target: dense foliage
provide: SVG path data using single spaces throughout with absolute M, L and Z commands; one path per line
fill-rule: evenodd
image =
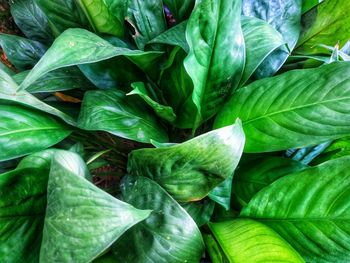
M 22 34 L 18 35 L 0 34 L 0 45 L 13 67 L 0 63 L 0 263 L 52 263 L 121 262 L 125 263 L 230 262 L 244 263 L 265 262 L 350 262 L 350 113 L 350 39 L 349 1 L 343 0 L 163 0 L 10 0 L 11 13 Z

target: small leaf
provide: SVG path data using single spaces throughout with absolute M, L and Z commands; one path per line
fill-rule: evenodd
M 222 206 L 227 210 L 229 210 L 230 209 L 231 199 L 232 185 L 233 175 L 231 175 L 223 182 L 214 188 L 208 195 L 209 198 Z
M 181 205 L 193 219 L 196 223 L 198 227 L 200 227 L 208 223 L 214 211 L 215 204 L 216 203 L 208 199 L 205 199 L 199 202 L 192 202 L 181 204 Z

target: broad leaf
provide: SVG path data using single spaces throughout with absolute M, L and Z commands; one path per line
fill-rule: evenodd
M 240 1 L 230 0 L 204 0 L 198 2 L 188 21 L 186 32 L 186 38 L 190 48 L 190 51 L 184 62 L 185 67 L 193 82 L 194 88 L 192 99 L 198 110 L 195 127 L 203 121 L 207 120 L 217 113 L 226 98 L 238 84 L 242 74 L 245 60 L 245 49 L 243 35 L 240 20 L 241 5 Z
M 188 18 L 191 13 L 193 8 L 195 4 L 195 0 L 164 0 L 164 2 L 169 8 L 176 21 L 176 22 L 180 22 Z
M 234 192 L 238 198 L 242 205 L 246 205 L 253 197 L 256 194 L 261 190 L 280 178 L 294 172 L 300 171 L 308 167 L 299 162 L 290 159 L 278 157 L 270 157 L 250 162 L 249 162 L 239 167 L 234 176 L 234 180 L 233 187 Z
M 175 121 L 176 117 L 176 116 L 173 110 L 170 106 L 167 106 L 163 105 L 151 98 L 149 93 L 146 88 L 144 83 L 140 82 L 136 82 L 132 84 L 133 89 L 134 90 L 127 94 L 128 95 L 139 95 L 149 106 L 153 108 L 153 109 L 157 115 L 159 117 L 170 122 L 171 122 Z
M 1 118 L 0 127 L 0 161 L 8 160 L 38 151 L 49 147 L 61 141 L 71 133 L 70 129 L 52 117 L 34 110 L 27 109 L 20 106 L 0 105 L 0 114 Z
M 301 26 L 300 27 L 301 12 L 302 0 L 288 0 L 280 1 L 258 0 L 254 1 L 250 0 L 243 0 L 242 7 L 242 15 L 259 18 L 266 21 L 274 27 L 279 32 L 280 32 L 285 42 L 287 43 L 289 50 L 283 47 L 275 51 L 267 58 L 265 60 L 259 68 L 255 75 L 256 78 L 262 78 L 274 75 L 284 63 L 289 55 L 289 51 L 293 50 L 298 40 Z
M 57 0 L 53 1 L 41 0 L 34 0 L 35 2 L 46 15 L 48 18 L 49 24 L 55 36 L 57 36 L 63 32 L 67 29 L 72 28 L 89 28 L 89 24 L 88 20 L 85 15 L 81 9 L 77 4 L 75 0 Z
M 39 60 L 45 52 L 47 48 L 42 44 L 38 42 L 14 35 L 0 34 L 0 45 L 6 54 L 8 59 L 18 70 L 22 70 L 31 69 Z
M 309 55 L 311 54 L 324 53 L 324 49 L 317 45 L 322 44 L 331 46 L 335 46 L 338 42 L 341 47 L 350 39 L 350 26 L 348 13 L 346 11 L 350 6 L 350 2 L 345 0 L 333 1 L 335 0 L 329 0 L 323 2 L 313 9 L 304 15 L 302 20 L 303 28 L 297 46 L 296 53 Z
M 247 140 L 245 152 L 266 152 L 311 146 L 342 137 L 350 134 L 350 128 L 348 124 L 350 120 L 350 110 L 348 106 L 350 99 L 350 62 L 336 62 L 319 68 L 290 71 L 276 77 L 257 81 L 237 91 L 223 108 L 216 118 L 215 127 L 221 127 L 231 124 L 238 116 L 242 121 Z
M 11 8 L 11 13 L 17 26 L 18 26 L 27 38 L 49 44 L 53 41 L 53 38 L 51 30 L 49 27 L 47 17 L 34 1 L 36 0 L 17 0 L 15 1 L 9 1 Z
M 142 149 L 133 151 L 129 156 L 128 163 L 128 172 L 135 175 L 140 175 L 148 177 L 156 181 L 177 200 L 183 202 L 201 200 L 214 188 L 230 176 L 235 169 L 241 156 L 245 138 L 239 120 L 236 124 L 217 130 L 202 135 L 186 142 L 172 146 L 154 149 Z
M 111 196 L 88 181 L 84 177 L 88 169 L 77 155 L 72 153 L 76 157 L 73 159 L 68 159 L 65 155 L 58 153 L 53 158 L 48 185 L 48 196 L 42 243 L 40 253 L 40 262 L 89 262 L 96 258 L 104 251 L 129 228 L 148 217 L 151 211 L 147 210 L 139 210 L 128 204 L 120 201 Z
M 186 203 L 181 205 L 193 219 L 199 227 L 200 227 L 208 223 L 213 213 L 215 205 L 215 202 L 212 201 L 208 199 L 205 199 L 199 202 L 192 202 Z
M 99 61 L 122 55 L 133 57 L 143 56 L 145 54 L 153 54 L 136 50 L 132 50 L 125 48 L 115 47 L 107 41 L 88 31 L 83 29 L 68 29 L 57 38 L 53 44 L 21 84 L 20 89 L 26 89 L 31 84 L 46 73 L 59 68 L 82 64 L 98 62 Z M 155 51 L 154 56 L 158 57 L 159 53 Z
M 350 157 L 343 157 L 303 171 L 291 174 L 280 179 L 268 187 L 259 192 L 241 212 L 242 217 L 254 218 L 262 222 L 276 231 L 300 253 L 304 257 L 307 262 L 347 262 L 350 255 L 350 214 L 349 209 L 350 191 L 350 178 L 349 169 Z
M 227 210 L 229 210 L 230 209 L 231 199 L 232 185 L 233 175 L 231 175 L 223 182 L 216 187 L 209 193 L 208 197 L 212 200 L 219 204 Z
M 325 0 L 303 0 L 302 3 L 302 14 L 304 14 L 321 3 Z
M 158 123 L 156 118 L 151 113 L 144 103 L 138 98 L 126 97 L 124 93 L 113 90 L 108 91 L 90 91 L 85 94 L 78 122 L 78 126 L 82 129 L 89 130 L 95 130 L 105 131 L 121 137 L 141 142 L 149 143 L 151 139 L 161 142 L 165 142 L 168 140 L 167 135 L 162 126 Z
M 301 256 L 284 240 L 275 232 L 267 226 L 255 221 L 247 219 L 238 219 L 219 223 L 210 223 L 209 226 L 222 250 L 223 258 L 227 258 L 228 262 L 243 263 L 249 262 L 254 263 L 262 262 L 301 263 L 305 262 Z M 210 254 L 214 252 L 213 250 Z
M 201 256 L 204 249 L 204 244 L 199 230 L 196 224 L 193 220 L 179 204 L 165 191 L 156 183 L 144 177 L 139 177 L 135 179 L 130 176 L 125 178 L 122 185 L 122 189 L 124 200 L 139 209 L 152 209 L 153 211 L 149 218 L 134 227 L 125 233 L 113 246 L 113 253 L 118 261 L 128 263 L 156 262 L 162 263 L 173 262 L 171 263 L 190 262 L 199 262 Z
M 280 33 L 273 28 L 273 27 L 263 20 L 252 17 L 245 17 L 243 16 L 241 21 L 244 37 L 246 48 L 246 63 L 241 81 L 240 82 L 240 86 L 243 86 L 246 82 L 253 74 L 258 68 L 265 59 L 274 51 L 278 48 L 285 44 L 285 43 Z M 259 75 L 259 72 L 255 73 Z

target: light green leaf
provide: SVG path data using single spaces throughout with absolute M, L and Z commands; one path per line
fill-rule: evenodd
M 136 82 L 132 84 L 133 91 L 132 91 L 126 95 L 139 95 L 149 106 L 153 108 L 153 109 L 157 115 L 159 117 L 170 122 L 174 122 L 176 118 L 176 116 L 173 110 L 170 106 L 165 106 L 156 101 L 151 98 L 143 82 Z
M 266 152 L 311 146 L 342 137 L 350 134 L 350 109 L 348 105 L 350 101 L 350 62 L 336 62 L 318 68 L 289 71 L 276 77 L 257 81 L 237 91 L 226 104 L 216 118 L 215 127 L 222 127 L 233 123 L 236 118 L 241 118 L 247 139 L 245 152 Z
M 168 140 L 166 132 L 153 115 L 149 111 L 146 105 L 138 98 L 127 97 L 125 94 L 119 91 L 110 90 L 108 91 L 90 91 L 85 94 L 78 122 L 79 128 L 87 130 L 95 130 L 106 131 L 120 137 L 142 142 L 149 143 L 151 139 L 161 142 L 165 142 Z
M 232 186 L 233 174 L 230 176 L 224 181 L 213 189 L 208 195 L 209 198 L 222 206 L 227 210 L 229 210 L 230 209 L 231 199 Z
M 174 17 L 177 23 L 178 22 L 182 21 L 188 18 L 192 11 L 195 4 L 195 0 L 164 0 L 164 3 L 168 6 L 171 13 Z
M 196 224 L 193 220 L 186 212 L 169 194 L 153 181 L 144 177 L 134 178 L 130 176 L 125 178 L 122 187 L 123 196 L 126 202 L 130 203 L 140 209 L 152 209 L 153 211 L 149 218 L 134 227 L 125 233 L 113 246 L 113 253 L 118 261 L 128 263 L 134 263 L 153 262 L 162 263 L 199 262 L 204 249 L 204 244 L 199 230 Z
M 300 171 L 308 167 L 299 162 L 290 159 L 279 157 L 267 157 L 269 158 L 260 159 L 241 165 L 235 173 L 233 181 L 233 190 L 238 198 L 242 205 L 246 205 L 253 197 L 256 194 L 265 187 L 266 187 L 280 178 L 294 172 Z
M 140 56 L 151 53 L 153 52 L 144 52 L 137 50 L 131 50 L 127 48 L 115 47 L 107 41 L 88 31 L 83 29 L 68 29 L 57 38 L 53 44 L 21 84 L 20 89 L 25 89 L 43 75 L 51 71 L 59 68 L 82 64 L 98 62 L 99 61 L 122 55 L 133 57 L 134 56 Z M 155 52 L 154 55 L 159 57 L 159 52 Z
M 142 149 L 133 151 L 129 154 L 128 165 L 128 172 L 135 175 L 140 175 L 148 177 L 156 181 L 177 200 L 183 202 L 195 201 L 203 199 L 209 192 L 232 174 L 236 167 L 242 154 L 245 138 L 242 130 L 240 120 L 236 124 L 217 130 L 202 135 L 186 142 L 172 146 L 154 149 Z
M 243 263 L 250 262 L 248 263 L 268 262 L 301 263 L 305 262 L 301 256 L 284 240 L 275 232 L 267 226 L 255 221 L 247 219 L 239 219 L 218 223 L 210 223 L 209 226 L 215 237 L 222 249 L 224 255 L 228 260 L 228 262 Z
M 193 82 L 194 88 L 192 99 L 198 110 L 196 119 L 195 128 L 203 121 L 207 120 L 217 113 L 220 107 L 227 97 L 238 84 L 242 74 L 245 60 L 245 48 L 240 19 L 241 5 L 241 1 L 229 0 L 203 0 L 198 2 L 188 21 L 186 32 L 186 38 L 190 48 L 190 51 L 184 62 L 185 67 Z
M 0 127 L 0 161 L 3 161 L 23 156 L 49 147 L 61 141 L 71 133 L 70 129 L 52 117 L 34 110 L 27 109 L 20 106 L 0 105 L 0 114 L 1 118 Z
M 321 3 L 324 1 L 322 0 L 303 0 L 302 3 L 302 14 L 304 14 Z
M 83 165 L 83 161 L 74 154 L 77 158 L 75 160 L 67 159 L 65 155 L 58 153 L 53 158 L 48 185 L 48 192 L 47 209 L 45 219 L 42 244 L 40 252 L 40 262 L 70 262 L 83 263 L 92 261 L 102 253 L 129 228 L 148 217 L 151 212 L 148 210 L 139 210 L 130 205 L 120 201 L 98 188 L 83 177 L 88 168 Z
M 307 262 L 347 262 L 350 256 L 350 214 L 349 210 L 350 202 L 350 178 L 349 169 L 350 157 L 343 157 L 303 171 L 291 174 L 280 179 L 268 187 L 259 192 L 241 212 L 242 217 L 254 218 L 262 222 L 273 229 L 278 233 L 288 242 L 303 256 Z

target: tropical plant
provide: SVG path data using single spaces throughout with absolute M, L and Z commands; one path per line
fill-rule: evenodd
M 349 0 L 287 0 L 283 1 L 259 0 L 11 0 L 11 13 L 22 35 L 0 34 L 0 44 L 13 68 L 0 63 L 0 262 L 10 263 L 35 262 L 49 263 L 124 262 L 128 263 L 227 262 L 350 262 L 350 45 Z

